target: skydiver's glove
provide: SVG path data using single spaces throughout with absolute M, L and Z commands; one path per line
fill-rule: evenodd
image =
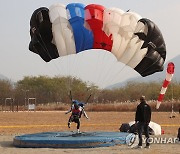
M 90 120 L 90 118 L 88 117 L 85 118 L 88 120 Z

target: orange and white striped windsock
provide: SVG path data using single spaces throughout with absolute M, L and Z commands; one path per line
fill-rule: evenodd
M 159 109 L 161 103 L 163 99 L 166 92 L 167 88 L 171 81 L 174 74 L 174 71 L 175 67 L 174 63 L 170 62 L 169 61 L 167 68 L 166 77 L 164 81 L 160 92 L 156 106 L 156 109 Z

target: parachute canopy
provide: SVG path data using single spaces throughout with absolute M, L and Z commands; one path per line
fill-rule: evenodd
M 135 70 L 143 77 L 163 70 L 163 66 L 166 56 L 166 49 L 163 37 L 157 25 L 149 19 L 143 18 L 135 12 L 127 11 L 126 12 L 118 8 L 106 8 L 102 5 L 92 4 L 86 6 L 80 3 L 71 3 L 66 6 L 62 4 L 53 4 L 48 8 L 42 7 L 35 10 L 30 20 L 30 32 L 31 40 L 29 44 L 29 50 L 39 55 L 44 61 L 48 62 L 56 58 L 72 54 L 76 54 L 83 51 L 91 49 L 102 49 L 111 53 L 115 56 L 117 60 L 127 65 Z

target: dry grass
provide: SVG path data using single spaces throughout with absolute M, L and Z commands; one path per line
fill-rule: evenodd
M 73 127 L 69 129 L 67 126 L 67 122 L 70 115 L 65 115 L 65 111 L 54 111 L 52 112 L 0 112 L 0 134 L 12 134 L 33 133 L 37 132 L 56 131 L 71 131 L 76 129 L 76 126 L 73 122 L 72 126 Z M 81 121 L 81 131 L 119 131 L 119 128 L 122 123 L 126 123 L 130 121 L 133 121 L 134 119 L 135 112 L 90 112 L 86 111 L 90 119 L 88 120 L 82 116 Z M 169 112 L 153 112 L 152 117 L 152 121 L 153 121 L 161 125 L 162 125 L 162 129 L 166 132 L 164 133 L 167 134 L 177 135 L 177 131 L 180 126 L 180 115 L 178 114 L 174 115 L 177 117 L 173 118 L 169 118 L 170 114 Z
M 136 102 L 125 102 L 107 103 L 103 104 L 101 103 L 98 104 L 92 103 L 87 104 L 85 108 L 86 108 L 86 111 L 103 112 L 110 112 L 114 111 L 123 112 L 133 112 L 135 111 L 137 106 L 139 103 L 139 101 L 134 101 Z M 156 107 L 156 101 L 148 101 L 148 104 L 151 106 L 152 110 L 152 111 L 157 112 L 161 111 L 162 112 L 171 112 L 172 110 L 172 105 L 173 103 L 173 110 L 177 112 L 179 112 L 180 108 L 180 101 L 178 100 L 179 101 L 175 101 L 172 103 L 172 101 L 166 101 L 161 104 L 160 109 L 156 110 L 155 105 Z M 36 111 L 62 111 L 67 110 L 70 108 L 70 104 L 58 103 L 48 103 L 50 104 L 42 105 L 44 104 L 38 105 L 36 107 Z M 19 106 L 18 109 L 20 111 L 25 111 L 25 107 L 23 106 Z M 14 111 L 17 111 L 17 107 L 15 105 L 14 107 Z M 8 106 L 7 105 L 6 110 L 10 110 L 10 107 Z M 2 107 L 0 105 L 0 111 L 2 111 Z M 4 106 L 3 109 L 5 110 Z
M 50 104 L 48 105 L 41 105 L 37 106 L 36 111 L 38 112 L 0 112 L 0 134 L 9 134 L 26 133 L 30 133 L 48 131 L 70 131 L 67 127 L 67 122 L 70 115 L 63 114 L 70 108 L 70 105 L 64 104 Z M 126 123 L 134 120 L 135 112 L 138 102 L 129 103 L 125 103 L 105 104 L 90 104 L 86 105 L 86 110 L 91 120 L 87 120 L 84 118 L 81 119 L 82 122 L 81 127 L 82 131 L 117 131 L 122 123 Z M 151 106 L 153 110 L 152 115 L 152 121 L 153 121 L 161 125 L 166 134 L 172 134 L 176 135 L 177 131 L 180 126 L 180 113 L 176 112 L 175 118 L 170 118 L 170 115 L 172 107 L 172 102 L 165 102 L 161 104 L 160 110 L 155 110 L 156 102 L 152 101 L 148 102 Z M 178 110 L 179 106 L 179 101 L 174 104 L 174 111 L 179 111 Z M 74 123 L 70 130 L 74 130 L 76 126 Z M 21 106 L 19 109 L 24 110 Z M 163 109 L 167 112 L 162 112 Z M 51 112 L 45 112 L 49 110 Z
M 134 104 L 128 103 L 118 103 L 114 104 L 90 104 L 88 105 L 86 110 L 89 111 L 103 112 L 107 112 L 118 111 L 118 112 L 129 111 L 127 112 L 135 111 L 136 107 L 137 107 L 137 103 L 132 103 Z
M 119 102 L 121 103 L 107 104 L 88 104 L 86 108 L 87 111 L 95 111 L 102 112 L 104 111 L 109 112 L 114 111 L 123 112 L 127 111 L 125 112 L 131 112 L 136 111 L 136 108 L 139 103 L 140 102 Z M 148 101 L 148 104 L 151 106 L 152 110 L 152 111 L 157 112 L 161 111 L 162 112 L 168 112 L 172 111 L 172 102 L 169 101 L 163 102 L 158 110 L 156 110 L 156 101 Z M 177 112 L 179 112 L 180 107 L 180 103 L 178 100 L 177 102 L 173 102 L 173 110 Z

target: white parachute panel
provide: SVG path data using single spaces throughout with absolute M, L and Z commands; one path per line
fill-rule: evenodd
M 126 64 L 127 64 L 129 60 L 125 58 L 131 54 L 132 55 L 133 53 L 126 52 L 128 49 L 128 44 L 133 36 L 137 23 L 141 18 L 141 16 L 136 13 L 132 12 L 127 12 L 123 14 L 122 21 L 120 27 L 119 33 L 122 37 L 123 39 L 122 43 L 118 52 L 120 52 L 121 53 L 119 57 L 118 56 L 118 60 Z M 127 56 L 126 55 L 127 53 Z
M 72 28 L 68 20 L 67 14 L 66 10 L 65 5 L 59 4 L 55 4 L 51 6 L 50 6 L 49 10 L 49 14 L 50 20 L 52 23 L 52 29 L 54 41 L 58 50 L 60 56 L 66 56 L 64 55 L 74 54 L 76 53 L 75 44 Z

